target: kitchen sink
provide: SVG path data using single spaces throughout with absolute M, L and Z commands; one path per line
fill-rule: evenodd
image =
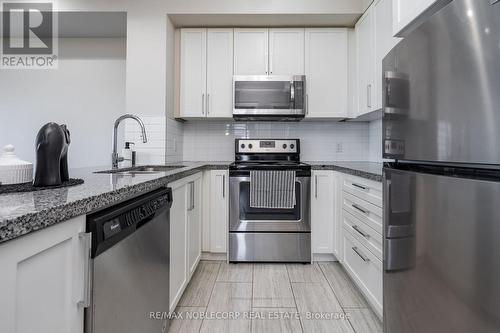
M 94 172 L 96 173 L 113 174 L 154 174 L 154 173 L 170 171 L 181 168 L 186 167 L 182 165 L 160 165 L 158 166 L 140 166 L 128 168 L 114 169 Z

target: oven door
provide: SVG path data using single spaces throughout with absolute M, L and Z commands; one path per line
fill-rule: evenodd
M 296 177 L 296 204 L 293 209 L 280 209 L 258 208 L 250 207 L 250 177 L 239 175 L 237 176 L 230 176 L 230 182 L 229 186 L 230 200 L 229 218 L 230 222 L 230 232 L 310 232 L 310 177 Z
M 260 116 L 264 117 L 283 116 L 288 116 L 303 117 L 305 113 L 305 76 L 235 76 L 233 80 L 233 117 L 253 117 Z

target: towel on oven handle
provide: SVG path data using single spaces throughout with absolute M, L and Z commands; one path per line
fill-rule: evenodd
M 260 170 L 256 171 L 250 171 L 250 207 L 255 208 L 293 209 L 296 203 L 295 182 L 296 175 L 295 171 L 282 170 Z

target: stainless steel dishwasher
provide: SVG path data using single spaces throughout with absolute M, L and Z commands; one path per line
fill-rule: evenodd
M 169 292 L 169 212 L 172 202 L 172 192 L 170 188 L 162 188 L 93 214 L 87 217 L 87 231 L 91 233 L 92 238 L 89 281 L 88 306 L 85 311 L 85 333 L 110 333 L 114 332 L 129 333 L 153 333 L 168 332 Z

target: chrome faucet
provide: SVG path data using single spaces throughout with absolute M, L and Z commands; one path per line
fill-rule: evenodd
M 147 139 L 145 127 L 143 121 L 138 117 L 134 115 L 130 114 L 126 114 L 124 115 L 119 117 L 115 122 L 113 132 L 113 140 L 112 163 L 112 168 L 114 169 L 118 168 L 118 163 L 124 161 L 124 158 L 118 155 L 117 150 L 117 130 L 119 125 L 122 120 L 127 119 L 127 118 L 136 120 L 139 124 L 141 128 L 142 134 L 141 134 L 143 142 L 143 143 L 147 143 Z

